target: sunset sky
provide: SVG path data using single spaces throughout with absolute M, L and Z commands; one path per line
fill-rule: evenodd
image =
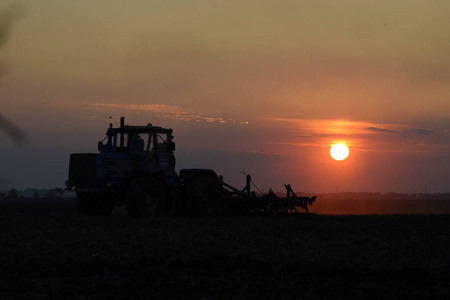
M 450 17 L 450 1 L 438 0 L 396 0 L 361 1 L 307 0 L 249 1 L 145 0 L 9 1 L 0 2 L 0 117 L 15 123 L 26 135 L 24 142 L 11 139 L 6 130 L 0 131 L 0 190 L 11 188 L 42 187 L 50 188 L 63 186 L 67 176 L 70 152 L 95 152 L 111 121 L 117 127 L 121 116 L 131 125 L 153 124 L 173 129 L 176 143 L 177 169 L 195 167 L 212 168 L 228 182 L 242 188 L 246 180 L 241 171 L 251 174 L 259 189 L 283 190 L 283 183 L 290 183 L 295 191 L 310 192 L 360 191 L 417 193 L 450 191 Z M 345 143 L 350 149 L 349 158 L 339 162 L 329 157 L 330 146 L 337 142 Z

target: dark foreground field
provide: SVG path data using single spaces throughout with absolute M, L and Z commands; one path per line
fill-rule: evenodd
M 0 299 L 288 299 L 397 298 L 450 299 L 450 215 L 327 216 L 305 215 L 282 217 L 232 217 L 198 218 L 165 217 L 152 219 L 132 219 L 121 210 L 108 217 L 90 217 L 77 215 L 71 201 L 63 200 L 57 204 L 51 201 L 34 204 L 23 202 L 12 203 L 1 200 L 0 208 Z

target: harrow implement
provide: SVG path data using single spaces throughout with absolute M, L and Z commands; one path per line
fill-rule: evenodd
M 290 184 L 285 184 L 286 193 L 286 197 L 278 197 L 270 188 L 269 193 L 257 195 L 255 191 L 251 191 L 252 179 L 250 175 L 246 175 L 246 185 L 244 189 L 240 190 L 224 182 L 222 176 L 219 177 L 219 181 L 222 187 L 224 195 L 224 199 L 227 206 L 227 211 L 233 214 L 244 214 L 248 213 L 272 215 L 283 214 L 295 214 L 299 213 L 299 209 L 303 209 L 307 215 L 309 212 L 308 206 L 313 204 L 316 199 L 316 196 L 308 197 L 298 197 L 292 189 Z

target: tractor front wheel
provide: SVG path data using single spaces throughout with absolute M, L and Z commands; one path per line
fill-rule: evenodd
M 156 179 L 152 177 L 139 177 L 132 181 L 130 185 L 127 197 L 127 209 L 130 216 L 137 217 L 157 216 L 164 214 L 165 197 L 163 188 L 160 182 Z

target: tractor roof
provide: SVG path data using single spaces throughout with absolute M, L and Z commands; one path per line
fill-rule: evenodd
M 120 128 L 112 128 L 113 132 L 116 133 L 121 133 L 119 132 L 128 133 L 166 133 L 170 134 L 174 131 L 171 129 L 169 129 L 156 126 L 151 126 L 153 125 L 149 124 L 146 126 L 136 126 L 124 125 L 123 130 Z

